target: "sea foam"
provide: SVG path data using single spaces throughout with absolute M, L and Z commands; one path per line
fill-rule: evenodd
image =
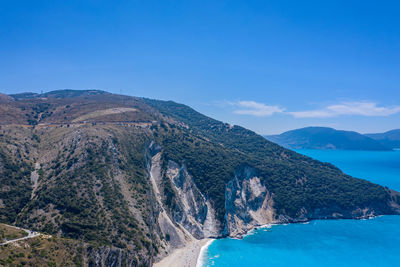
M 207 259 L 206 256 L 207 249 L 211 244 L 214 240 L 214 239 L 210 240 L 206 243 L 206 244 L 201 247 L 199 255 L 197 260 L 196 267 L 203 267 Z

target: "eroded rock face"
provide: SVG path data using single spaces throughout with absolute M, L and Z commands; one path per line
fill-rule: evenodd
M 180 166 L 176 163 L 172 161 L 169 161 L 166 173 L 166 177 L 170 179 L 175 188 L 177 197 L 176 200 L 177 204 L 173 216 L 175 221 L 180 224 L 196 238 L 199 239 L 207 237 L 214 237 L 218 236 L 218 224 L 215 218 L 215 213 L 211 205 L 204 195 L 200 191 L 194 183 L 192 178 L 184 165 Z
M 361 218 L 375 215 L 374 209 L 362 209 L 347 211 L 333 205 L 328 208 L 311 210 L 304 206 L 294 219 L 286 214 L 275 214 L 273 196 L 257 174 L 257 170 L 249 166 L 243 166 L 235 171 L 234 177 L 225 186 L 225 212 L 224 221 L 220 222 L 216 219 L 215 212 L 212 204 L 196 185 L 192 176 L 188 171 L 184 163 L 179 163 L 172 161 L 163 162 L 163 148 L 153 142 L 148 149 L 151 155 L 150 180 L 159 209 L 158 222 L 162 236 L 168 236 L 168 240 L 164 240 L 164 254 L 159 254 L 158 259 L 171 252 L 176 248 L 181 247 L 195 239 L 200 239 L 210 237 L 223 237 L 227 236 L 239 238 L 254 228 L 271 223 L 283 223 L 307 221 L 311 219 L 354 218 Z M 166 183 L 171 187 L 167 190 L 172 190 L 174 201 L 172 205 L 166 205 Z M 393 203 L 397 203 L 397 194 L 393 199 Z
M 231 181 L 227 184 L 225 194 L 226 200 L 225 204 L 226 212 L 224 226 L 216 219 L 215 211 L 212 205 L 205 195 L 199 190 L 184 164 L 179 164 L 170 160 L 166 165 L 165 170 L 161 168 L 162 149 L 159 145 L 152 143 L 149 148 L 152 158 L 151 157 L 150 179 L 153 186 L 153 190 L 158 199 L 158 203 L 162 210 L 159 215 L 158 221 L 164 236 L 168 235 L 169 239 L 167 245 L 172 248 L 179 247 L 194 238 L 199 239 L 210 237 L 219 237 L 226 236 L 239 237 L 255 227 L 274 222 L 274 216 L 273 201 L 270 193 L 257 175 L 255 170 L 249 167 L 244 167 L 237 171 Z M 163 183 L 163 179 L 167 179 L 170 183 L 174 192 L 174 204 L 172 210 L 165 205 L 165 195 Z
M 164 248 L 158 257 L 163 258 L 167 253 L 175 248 L 181 247 L 191 240 L 191 236 L 185 233 L 184 229 L 177 224 L 172 220 L 167 208 L 164 203 L 165 195 L 164 193 L 162 171 L 161 154 L 161 147 L 152 141 L 148 148 L 148 166 L 149 178 L 152 190 L 151 191 L 154 200 L 152 204 L 154 212 L 155 221 L 159 228 L 159 235 L 166 238 L 162 240 Z
M 249 167 L 245 167 L 236 172 L 235 176 L 227 185 L 225 193 L 225 206 L 226 210 L 225 221 L 225 228 L 223 234 L 236 237 L 244 234 L 255 227 L 274 222 L 274 218 L 273 201 L 267 188 L 263 185 L 253 169 Z
M 161 160 L 162 156 L 162 150 L 160 146 L 153 142 L 148 146 L 148 164 L 149 178 L 154 198 L 154 206 L 156 222 L 159 228 L 159 234 L 162 238 L 162 249 L 156 259 L 162 258 L 176 248 L 182 247 L 195 239 L 199 239 L 204 237 L 201 227 L 201 223 L 196 221 L 195 217 L 201 221 L 201 216 L 199 213 L 204 212 L 196 207 L 201 205 L 202 195 L 199 195 L 199 191 L 187 193 L 190 197 L 183 196 L 181 197 L 174 197 L 175 209 L 172 210 L 166 203 L 167 195 L 165 187 L 166 181 L 170 181 L 173 186 L 174 195 L 178 195 L 180 189 L 174 185 L 172 175 L 176 170 L 169 166 L 164 170 Z M 180 185 L 186 188 L 186 181 L 182 180 Z M 176 166 L 172 162 L 171 166 Z M 182 203 L 181 199 L 184 199 L 184 203 Z M 197 198 L 194 197 L 195 193 Z
M 137 266 L 138 262 L 133 255 L 126 252 L 125 250 L 117 248 L 103 247 L 104 248 L 88 249 L 87 252 L 87 259 L 86 259 L 88 267 L 118 267 L 125 266 L 130 267 Z M 150 260 L 147 262 L 140 262 L 145 266 L 151 266 Z
M 185 166 L 172 161 L 168 162 L 167 166 L 163 170 L 162 157 L 162 148 L 153 141 L 149 146 L 148 150 L 149 154 L 149 177 L 156 203 L 153 205 L 158 207 L 157 217 L 157 221 L 160 228 L 161 235 L 165 237 L 164 246 L 167 253 L 175 248 L 181 247 L 195 239 L 200 239 L 208 237 L 216 237 L 220 235 L 219 223 L 215 220 L 215 212 L 210 203 L 197 187 L 194 183 Z M 165 187 L 166 182 L 170 184 L 174 195 L 174 203 L 173 207 L 167 206 L 166 201 L 167 195 Z

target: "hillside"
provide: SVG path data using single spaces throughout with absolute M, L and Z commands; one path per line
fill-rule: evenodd
M 377 141 L 383 145 L 390 148 L 395 149 L 395 148 L 399 149 L 400 147 L 400 129 L 395 129 L 397 130 L 386 131 L 388 132 L 383 133 L 365 134 L 365 136 L 369 137 Z
M 288 131 L 278 135 L 273 135 L 265 136 L 267 139 L 289 149 L 327 149 L 350 150 L 390 150 L 390 148 L 371 138 L 363 135 L 356 132 L 348 131 L 336 130 L 332 128 L 322 127 L 308 127 L 304 128 Z
M 11 224 L 53 235 L 64 245 L 44 244 L 41 249 L 63 247 L 74 257 L 74 265 L 78 260 L 85 266 L 150 266 L 175 249 L 193 240 L 208 237 L 238 237 L 257 226 L 272 223 L 300 222 L 313 219 L 362 218 L 378 215 L 400 213 L 400 200 L 399 193 L 375 184 L 348 176 L 332 165 L 314 160 L 281 147 L 244 128 L 223 123 L 205 116 L 187 106 L 169 101 L 162 101 L 117 95 L 95 90 L 85 91 L 61 90 L 40 95 L 29 93 L 0 98 L 0 219 L 0 223 Z M 39 258 L 34 262 L 44 262 Z

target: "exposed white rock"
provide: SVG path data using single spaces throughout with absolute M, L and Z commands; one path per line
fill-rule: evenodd
M 247 167 L 235 174 L 234 179 L 229 182 L 226 188 L 225 199 L 225 204 L 226 212 L 225 219 L 226 223 L 225 227 L 224 234 L 231 236 L 237 237 L 242 235 L 255 227 L 275 222 L 274 218 L 275 214 L 273 207 L 273 200 L 267 188 L 261 183 L 260 179 L 256 176 L 251 168 Z
M 246 167 L 236 173 L 232 180 L 227 184 L 225 194 L 225 223 L 224 228 L 216 217 L 216 213 L 211 202 L 199 190 L 184 164 L 179 164 L 173 161 L 169 161 L 163 170 L 162 157 L 162 148 L 154 143 L 150 143 L 149 149 L 151 156 L 149 160 L 149 177 L 153 192 L 160 210 L 157 217 L 158 224 L 163 235 L 168 236 L 168 240 L 162 241 L 167 254 L 198 239 L 226 236 L 240 237 L 256 227 L 276 222 L 272 197 L 270 193 L 252 168 Z M 166 182 L 170 183 L 175 194 L 173 207 L 167 207 L 165 203 L 164 187 Z
M 35 193 L 38 186 L 39 178 L 38 170 L 40 169 L 40 163 L 38 162 L 36 162 L 34 171 L 32 171 L 31 176 L 32 189 L 31 196 L 31 198 L 32 200 L 35 195 Z
M 176 163 L 169 160 L 167 172 L 166 171 L 167 176 L 171 181 L 175 187 L 177 196 L 176 200 L 180 209 L 174 217 L 180 223 L 196 238 L 202 238 L 218 236 L 219 230 L 218 224 L 215 218 L 215 212 L 210 203 L 197 187 L 184 165 L 180 166 Z
M 172 221 L 164 207 L 162 202 L 161 191 L 162 187 L 161 186 L 162 179 L 161 170 L 161 161 L 160 163 L 161 155 L 160 151 L 151 158 L 150 174 L 149 177 L 152 187 L 154 193 L 156 197 L 157 203 L 161 210 L 158 216 L 157 220 L 163 235 L 168 237 L 168 241 L 164 243 L 165 246 L 170 248 L 166 250 L 171 250 L 175 248 L 181 247 L 194 239 L 191 234 L 187 232 L 184 228 L 176 224 Z

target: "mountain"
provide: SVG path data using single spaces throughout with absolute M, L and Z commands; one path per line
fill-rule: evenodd
M 267 139 L 289 149 L 327 149 L 350 150 L 390 150 L 390 148 L 371 138 L 358 133 L 357 132 L 349 131 L 336 130 L 332 128 L 324 127 L 308 127 L 304 128 L 288 131 L 278 135 L 273 135 L 265 136 Z
M 388 214 L 400 214 L 400 193 L 370 182 L 348 176 L 331 164 L 320 162 L 281 147 L 244 128 L 223 123 L 203 115 L 187 106 L 170 101 L 162 101 L 112 94 L 97 90 L 83 91 L 62 90 L 43 94 L 26 94 L 12 95 L 12 100 L 1 102 L 0 125 L 0 222 L 50 234 L 53 238 L 38 243 L 32 239 L 26 249 L 25 257 L 14 257 L 10 247 L 1 247 L 3 255 L 12 255 L 7 259 L 17 266 L 24 259 L 26 265 L 43 265 L 45 260 L 50 267 L 63 263 L 58 255 L 68 255 L 68 266 L 149 266 L 192 240 L 210 237 L 239 237 L 255 227 L 269 223 L 303 222 L 314 219 L 359 218 Z
M 383 145 L 390 148 L 400 148 L 400 129 L 395 129 L 397 130 L 392 130 L 384 133 L 366 134 L 364 135 L 371 138 L 377 141 Z

